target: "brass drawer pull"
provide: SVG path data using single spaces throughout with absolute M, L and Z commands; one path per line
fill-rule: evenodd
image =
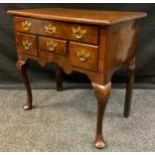
M 79 25 L 77 28 L 72 28 L 72 30 L 73 34 L 76 39 L 81 39 L 85 37 L 86 37 L 87 33 L 87 30 L 86 29 L 82 29 Z
M 50 40 L 50 41 L 46 43 L 47 47 L 49 51 L 55 51 L 57 47 L 57 43 L 52 40 Z
M 32 47 L 32 42 L 30 42 L 27 40 L 26 40 L 22 42 L 22 44 L 25 50 L 30 50 Z
M 85 62 L 90 58 L 90 54 L 86 52 L 83 50 L 82 51 L 78 51 L 77 54 L 77 56 L 81 62 Z
M 32 26 L 32 23 L 27 20 L 26 20 L 22 22 L 22 26 L 25 31 L 29 31 Z
M 45 32 L 51 35 L 51 34 L 56 33 L 56 27 L 51 24 L 46 25 L 44 26 Z

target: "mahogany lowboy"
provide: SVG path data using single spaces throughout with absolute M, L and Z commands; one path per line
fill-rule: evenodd
M 61 75 L 62 69 L 68 74 L 72 73 L 73 70 L 87 75 L 91 82 L 94 89 L 98 104 L 97 123 L 95 146 L 102 149 L 105 145 L 105 143 L 102 132 L 102 122 L 105 109 L 111 90 L 112 85 L 111 80 L 114 73 L 116 71 L 122 67 L 126 67 L 129 73 L 126 91 L 124 112 L 124 116 L 128 117 L 130 113 L 132 90 L 134 80 L 135 60 L 137 41 L 137 37 L 139 25 L 139 19 L 146 16 L 146 13 L 126 12 L 104 11 L 78 10 L 57 8 L 53 9 L 48 9 L 15 10 L 9 10 L 8 13 L 14 15 L 14 22 L 16 38 L 16 43 L 18 54 L 17 68 L 26 87 L 28 99 L 24 105 L 24 109 L 28 110 L 32 108 L 32 96 L 30 84 L 25 71 L 27 60 L 31 59 L 37 61 L 39 64 L 44 65 L 48 63 L 56 63 L 56 78 L 57 90 L 62 90 L 62 80 Z

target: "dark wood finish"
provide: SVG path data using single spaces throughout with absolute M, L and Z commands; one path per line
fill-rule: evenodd
M 72 42 L 70 42 L 69 45 L 69 56 L 70 64 L 73 66 L 79 67 L 90 70 L 95 71 L 97 71 L 98 67 L 97 63 L 98 57 L 98 46 L 96 46 L 85 44 L 78 43 Z
M 18 50 L 24 53 L 26 53 L 33 56 L 38 56 L 38 50 L 37 41 L 37 37 L 33 35 L 24 34 L 20 33 L 16 33 L 16 41 Z M 25 45 L 24 46 L 23 43 L 24 41 L 25 43 Z M 26 44 L 30 44 L 28 45 L 26 45 Z
M 23 110 L 30 110 L 32 107 L 32 95 L 31 88 L 26 72 L 26 67 L 25 69 L 26 65 L 26 62 L 18 60 L 17 64 L 16 65 L 18 72 L 19 70 L 20 76 L 21 78 L 25 85 L 25 86 L 27 93 L 27 99 L 26 103 L 25 103 L 23 108 L 25 109 Z
M 127 119 L 130 115 L 131 106 L 132 96 L 133 86 L 134 82 L 135 72 L 136 65 L 135 67 L 135 62 L 130 66 L 128 68 L 128 76 L 126 90 L 125 98 L 124 109 L 124 115 Z
M 87 43 L 97 44 L 98 42 L 98 27 L 96 26 L 90 26 L 83 24 L 84 25 L 79 24 L 75 24 L 60 22 L 44 20 L 35 19 L 27 18 L 16 17 L 15 20 L 15 27 L 16 31 L 21 32 L 23 32 L 33 34 L 38 34 L 40 35 L 53 37 L 63 39 L 67 39 L 74 40 Z M 86 37 L 84 36 L 81 38 L 77 38 L 74 36 L 73 29 L 78 29 L 79 26 L 81 29 L 82 30 L 86 30 Z M 28 22 L 31 24 L 29 29 L 27 29 L 25 30 L 22 24 L 22 23 L 26 23 L 24 22 Z M 51 33 L 53 32 L 47 31 L 46 33 L 45 26 L 50 29 L 50 27 L 51 25 L 51 28 L 55 28 L 55 32 Z
M 111 78 L 114 72 L 123 66 L 129 66 L 132 61 L 135 57 L 136 54 L 137 38 L 138 29 L 139 21 L 135 20 L 137 21 L 131 21 L 119 24 L 113 25 L 110 27 L 107 33 L 108 33 L 107 44 L 107 51 L 105 57 L 106 63 L 105 70 L 107 70 L 108 71 L 105 78 L 105 83 L 107 83 Z M 109 61 L 110 60 L 112 61 Z
M 51 20 L 62 21 L 79 23 L 83 23 L 99 25 L 110 25 L 138 19 L 146 16 L 146 13 L 134 12 L 128 12 L 110 11 L 94 10 L 90 10 L 72 9 L 52 8 L 47 8 L 45 9 L 40 9 L 14 10 L 9 10 L 8 13 L 11 14 L 18 16 L 29 17 L 33 18 Z
M 97 126 L 96 133 L 95 146 L 98 148 L 102 148 L 106 145 L 102 133 L 102 122 L 106 106 L 111 90 L 111 80 L 114 73 L 122 67 L 126 67 L 130 70 L 129 75 L 129 79 L 127 84 L 124 111 L 125 118 L 129 116 L 131 104 L 132 90 L 134 78 L 135 60 L 137 41 L 137 37 L 139 25 L 139 19 L 147 15 L 144 13 L 127 12 L 105 11 L 77 10 L 69 9 L 34 9 L 30 10 L 9 10 L 8 13 L 15 15 L 14 19 L 15 26 L 18 57 L 18 67 L 24 80 L 28 94 L 28 108 L 32 107 L 31 96 L 31 91 L 27 77 L 23 65 L 30 59 L 37 61 L 39 64 L 44 65 L 48 63 L 56 63 L 56 76 L 57 90 L 62 90 L 62 86 L 61 69 L 63 69 L 66 74 L 70 74 L 75 71 L 86 74 L 92 83 L 98 102 Z M 21 43 L 24 37 L 29 41 L 23 44 L 30 50 L 31 52 L 25 51 Z M 31 40 L 33 44 L 29 44 Z M 48 46 L 46 42 L 50 42 Z M 31 45 L 31 48 L 28 47 Z
M 97 127 L 96 132 L 95 145 L 97 148 L 101 148 L 105 147 L 106 144 L 105 144 L 102 133 L 102 122 L 104 113 L 107 103 L 111 90 L 111 82 L 107 83 L 107 84 L 103 86 L 104 85 L 95 84 L 97 83 L 92 83 L 92 85 L 95 91 L 95 94 L 97 98 L 98 107 L 97 120 Z
M 55 39 L 53 39 L 45 37 L 39 37 L 39 49 L 46 52 L 46 51 L 48 52 L 52 52 L 63 55 L 67 55 L 67 46 L 66 48 L 67 44 L 67 41 Z
M 61 67 L 56 64 L 55 67 L 56 65 L 56 85 L 57 91 L 62 91 L 63 88 L 62 83 L 62 71 Z

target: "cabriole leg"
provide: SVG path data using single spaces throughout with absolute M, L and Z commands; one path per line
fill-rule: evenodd
M 63 86 L 62 85 L 62 71 L 61 67 L 56 64 L 56 85 L 57 91 L 62 91 L 63 87 L 62 89 Z
M 20 75 L 21 78 L 24 83 L 27 93 L 27 100 L 25 104 L 24 105 L 24 110 L 28 110 L 32 108 L 32 94 L 30 85 L 26 72 L 26 62 L 24 61 L 18 61 L 16 66 L 18 71 L 19 71 Z
M 128 77 L 126 89 L 125 101 L 124 106 L 124 115 L 127 119 L 130 115 L 131 106 L 132 96 L 133 86 L 134 82 L 135 72 L 135 65 L 132 67 L 128 67 Z
M 105 110 L 107 103 L 111 90 L 111 82 L 110 82 L 105 85 L 101 85 L 94 83 L 92 83 L 93 89 L 94 87 L 96 98 L 97 96 L 98 106 L 97 119 L 96 134 L 95 142 L 95 146 L 100 149 L 104 147 L 105 147 L 105 143 L 102 133 L 102 123 Z

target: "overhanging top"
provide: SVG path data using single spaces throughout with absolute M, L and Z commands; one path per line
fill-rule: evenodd
M 35 18 L 52 20 L 61 21 L 73 22 L 78 23 L 78 22 L 82 23 L 100 25 L 110 25 L 127 21 L 138 19 L 146 16 L 147 15 L 146 13 L 136 12 L 128 12 L 110 11 L 92 10 L 71 9 L 54 8 L 46 8 L 42 9 L 35 9 L 17 10 L 8 10 L 7 14 L 12 14 L 18 16 L 30 17 Z

